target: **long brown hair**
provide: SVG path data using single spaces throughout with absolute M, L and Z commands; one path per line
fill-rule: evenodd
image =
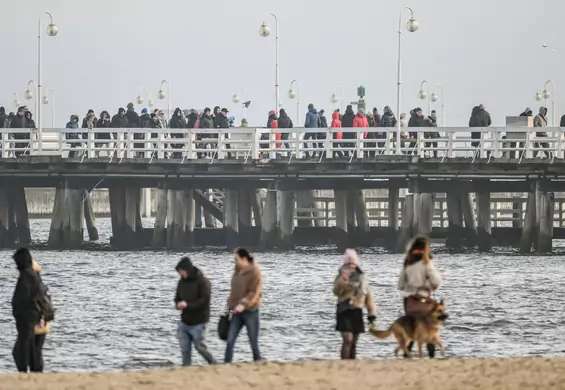
M 431 254 L 430 245 L 430 240 L 426 237 L 420 236 L 413 239 L 412 243 L 409 245 L 407 250 L 405 254 L 404 263 L 404 269 L 409 265 L 422 261 L 426 264 L 429 264 L 432 258 Z

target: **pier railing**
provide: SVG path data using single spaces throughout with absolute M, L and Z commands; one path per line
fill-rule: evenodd
M 315 154 L 319 159 L 344 158 L 370 158 L 377 155 L 396 155 L 397 151 L 396 128 L 351 128 L 309 129 L 303 128 L 281 129 L 250 128 L 210 129 L 133 129 L 44 129 L 41 134 L 35 129 L 0 129 L 0 157 L 7 158 L 22 155 L 56 155 L 78 159 L 112 158 L 127 159 L 137 158 L 189 160 L 203 158 L 218 160 L 233 158 L 248 160 L 271 158 L 301 159 Z M 487 128 L 446 127 L 442 128 L 407 128 L 402 130 L 412 134 L 400 139 L 400 150 L 402 154 L 423 157 L 435 157 L 442 160 L 457 157 L 498 159 L 502 158 L 531 159 L 545 156 L 552 159 L 565 157 L 564 128 L 491 127 Z

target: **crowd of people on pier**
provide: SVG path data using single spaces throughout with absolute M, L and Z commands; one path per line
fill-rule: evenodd
M 48 290 L 40 277 L 40 268 L 27 249 L 21 247 L 13 255 L 19 274 L 12 301 L 13 312 L 18 336 L 12 353 L 19 372 L 42 372 L 44 368 L 42 353 L 43 344 L 51 322 L 56 317 Z M 231 363 L 234 356 L 234 347 L 242 328 L 246 328 L 254 362 L 262 360 L 259 344 L 260 316 L 263 294 L 263 286 L 261 270 L 253 256 L 246 249 L 240 248 L 234 252 L 234 269 L 225 311 L 218 321 L 218 337 L 226 342 L 223 362 Z M 347 249 L 333 283 L 333 294 L 336 300 L 335 330 L 342 335 L 341 359 L 356 359 L 359 336 L 365 332 L 364 310 L 367 311 L 367 322 L 374 331 L 377 312 L 375 299 L 370 287 L 369 277 L 362 271 L 357 253 L 354 249 Z M 218 362 L 205 345 L 206 328 L 210 321 L 210 312 L 212 285 L 200 269 L 187 257 L 182 257 L 175 268 L 180 276 L 174 297 L 174 304 L 180 315 L 177 331 L 183 366 L 192 365 L 192 347 L 211 365 Z M 443 278 L 432 262 L 429 239 L 417 236 L 408 246 L 400 272 L 397 287 L 403 294 L 403 304 L 407 318 L 424 320 L 430 305 L 434 303 L 433 294 L 440 286 Z M 435 344 L 428 344 L 428 356 L 432 359 L 435 355 Z M 405 357 L 409 357 L 412 346 L 412 342 L 405 348 Z
M 354 131 L 334 131 L 340 128 L 383 128 L 382 131 L 366 131 L 363 135 L 366 150 L 365 157 L 373 157 L 382 152 L 387 140 L 396 143 L 396 130 L 391 130 L 400 124 L 400 142 L 405 154 L 415 153 L 418 135 L 417 131 L 410 128 L 431 128 L 424 131 L 425 147 L 430 149 L 429 157 L 437 157 L 438 139 L 441 138 L 437 114 L 434 109 L 426 116 L 420 107 L 410 110 L 409 114 L 401 113 L 398 120 L 389 106 L 385 106 L 382 115 L 376 107 L 367 113 L 362 107 L 354 110 L 352 105 L 348 105 L 343 113 L 338 109 L 334 110 L 329 121 L 324 109 L 317 110 L 313 104 L 309 104 L 303 123 L 295 125 L 284 108 L 268 111 L 265 128 L 279 129 L 276 133 L 277 148 L 290 150 L 288 129 L 299 126 L 309 129 L 333 129 L 334 157 L 348 157 L 354 151 L 356 136 Z M 163 110 L 156 109 L 151 112 L 145 107 L 138 113 L 132 103 L 128 103 L 125 109 L 121 106 L 113 116 L 105 109 L 98 116 L 91 108 L 82 119 L 76 114 L 71 115 L 66 125 L 67 129 L 86 129 L 82 131 L 69 131 L 65 136 L 72 148 L 79 148 L 82 140 L 88 139 L 88 130 L 97 129 L 108 129 L 108 131 L 95 131 L 94 136 L 96 148 L 109 145 L 118 136 L 111 129 L 126 129 L 143 128 L 152 129 L 151 138 L 156 139 L 161 131 L 167 137 L 173 139 L 183 139 L 182 129 L 228 129 L 236 126 L 246 128 L 250 125 L 244 117 L 237 126 L 234 117 L 229 115 L 229 109 L 215 106 L 213 110 L 208 107 L 203 110 L 175 108 L 171 117 L 167 118 Z M 4 107 L 0 107 L 0 128 L 35 129 L 36 124 L 27 106 L 21 106 L 16 113 L 7 114 Z M 305 153 L 306 158 L 323 157 L 327 131 L 307 132 L 304 137 L 304 147 L 309 151 Z M 491 126 L 491 118 L 489 113 L 482 104 L 474 107 L 470 115 L 469 128 L 483 128 Z M 16 156 L 26 154 L 31 134 L 24 132 L 12 133 L 17 151 Z M 547 128 L 547 108 L 542 106 L 533 121 L 533 127 Z M 206 138 L 217 139 L 218 135 L 208 131 L 197 135 L 197 142 Z M 473 148 L 480 145 L 481 132 L 471 132 Z M 519 116 L 533 116 L 532 110 L 528 107 Z M 133 138 L 141 140 L 146 138 L 144 133 L 134 133 Z M 183 145 L 179 140 L 178 144 L 171 143 L 171 149 L 181 149 Z M 536 137 L 547 137 L 546 131 L 537 131 Z M 177 159 L 182 153 L 173 151 L 170 156 Z M 549 148 L 548 143 L 541 142 L 536 145 L 543 148 Z M 265 141 L 269 139 L 269 134 L 263 133 L 261 137 Z M 561 119 L 560 126 L 565 127 L 565 114 Z M 143 149 L 143 143 L 133 145 L 137 149 Z M 72 157 L 77 154 L 72 150 L 68 156 Z M 261 144 L 261 148 L 267 148 L 269 144 Z M 179 131 L 167 131 L 163 129 L 178 129 Z M 209 148 L 215 148 L 215 144 L 209 144 Z M 229 140 L 229 134 L 224 135 Z

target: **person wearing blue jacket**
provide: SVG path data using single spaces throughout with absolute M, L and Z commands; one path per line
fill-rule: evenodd
M 314 106 L 311 102 L 308 106 L 308 111 L 306 115 L 304 127 L 308 129 L 312 129 L 313 128 L 318 129 L 321 125 L 321 121 L 318 112 L 314 107 Z M 309 132 L 304 135 L 304 140 L 311 140 L 309 139 L 316 140 L 317 138 L 317 132 Z M 315 157 L 316 153 L 315 151 L 311 152 L 313 153 L 307 152 L 304 154 L 308 157 Z M 315 148 L 317 143 L 312 143 L 310 148 Z M 304 144 L 304 148 L 308 148 L 306 141 Z

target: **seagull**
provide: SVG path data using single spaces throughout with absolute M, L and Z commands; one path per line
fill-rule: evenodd
M 558 51 L 554 48 L 550 47 L 546 44 L 543 44 L 542 47 L 544 48 L 548 48 L 555 52 Z

